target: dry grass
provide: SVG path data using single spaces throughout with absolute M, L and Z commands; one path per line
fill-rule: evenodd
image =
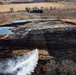
M 10 8 L 14 8 L 14 11 L 19 11 L 20 10 L 21 12 L 3 13 L 0 14 L 0 26 L 3 25 L 12 23 L 12 21 L 16 20 L 29 19 L 42 18 L 42 17 L 47 18 L 45 17 L 50 18 L 51 17 L 66 18 L 76 18 L 76 2 L 45 2 L 41 3 L 36 3 L 22 4 L 14 4 L 4 5 L 0 5 L 0 12 L 3 12 L 10 11 Z M 44 9 L 52 7 L 52 8 L 56 7 L 54 8 L 59 8 L 54 10 L 50 10 L 48 9 L 49 10 L 44 10 L 44 13 L 40 14 L 32 14 L 22 11 L 21 10 L 25 10 L 26 7 L 31 7 L 29 8 L 38 7 L 39 8 L 44 7 Z
M 4 13 L 0 14 L 0 26 L 7 24 L 9 24 L 13 22 L 15 20 L 22 20 L 27 19 L 25 20 L 30 19 L 34 19 L 36 16 L 33 14 L 32 14 L 25 12 L 14 12 L 12 13 Z
M 76 24 L 76 19 L 60 19 L 60 21 L 67 22 L 71 23 Z
M 70 8 L 68 9 L 76 8 L 76 2 L 69 2 L 61 1 L 57 3 L 64 5 L 64 7 L 65 9 Z
M 0 5 L 0 12 L 3 12 L 10 11 L 10 8 L 13 8 L 15 12 L 16 11 L 21 10 L 25 10 L 26 7 L 30 7 L 31 8 L 35 7 L 42 8 L 40 7 L 50 8 L 51 6 L 54 7 L 59 8 L 63 8 L 65 6 L 62 4 L 57 3 L 53 3 L 49 2 L 51 3 L 47 2 L 46 3 L 44 2 L 42 3 L 36 3 L 24 4 L 16 4 L 4 5 Z
M 48 52 L 49 51 L 42 50 L 38 50 L 39 52 L 39 59 L 44 59 L 45 60 L 50 58 L 50 56 Z M 21 55 L 25 53 L 32 51 L 30 50 L 15 50 L 13 51 L 12 52 L 12 56 Z M 52 55 L 51 58 L 53 58 Z
M 14 50 L 12 51 L 8 50 L 0 52 L 0 58 L 6 57 L 9 56 L 14 56 L 12 57 L 22 55 L 28 52 L 32 51 L 33 50 L 24 49 L 22 50 Z M 48 51 L 44 50 L 39 50 L 41 49 L 38 50 L 39 54 L 39 59 L 47 60 L 48 59 L 53 58 L 53 57 L 49 55 Z
M 65 9 L 70 8 L 68 9 L 76 8 L 76 2 L 66 2 L 62 1 L 64 2 L 47 2 L 39 3 L 35 3 L 21 4 L 14 4 L 4 5 L 0 5 L 0 12 L 3 12 L 10 11 L 10 8 L 13 8 L 15 10 L 13 11 L 25 10 L 26 7 L 30 7 L 31 8 L 36 7 L 40 8 L 43 7 L 48 8 L 53 7 L 54 9 L 54 7 L 59 9 L 63 9 L 64 8 Z
M 0 39 L 3 39 L 5 36 L 6 35 L 0 35 Z

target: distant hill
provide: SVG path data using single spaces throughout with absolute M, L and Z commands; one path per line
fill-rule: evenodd
M 1 4 L 5 3 L 3 4 L 9 3 L 21 3 L 34 2 L 51 2 L 64 1 L 68 1 L 66 2 L 71 1 L 76 1 L 76 0 L 0 0 L 0 4 Z

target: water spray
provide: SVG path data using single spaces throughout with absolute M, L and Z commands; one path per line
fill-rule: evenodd
M 0 59 L 0 74 L 7 75 L 31 75 L 31 72 L 34 72 L 35 67 L 37 66 L 38 60 L 38 50 L 36 49 L 32 51 L 27 53 L 28 54 L 24 54 L 21 56 L 19 56 L 11 58 Z

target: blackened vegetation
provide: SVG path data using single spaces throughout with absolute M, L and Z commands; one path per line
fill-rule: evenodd
M 39 13 L 37 14 L 43 13 L 43 10 L 39 9 L 36 9 L 30 10 L 30 8 L 26 8 L 26 11 L 30 13 Z
M 54 29 L 55 28 L 51 29 L 49 28 L 38 30 L 35 28 L 35 31 L 33 28 L 31 31 L 27 31 L 24 29 L 26 28 L 22 29 L 16 30 L 14 35 L 9 36 L 8 38 L 4 40 L 0 40 L 0 49 L 1 51 L 5 50 L 9 50 L 9 51 L 13 50 L 26 49 L 35 49 L 35 48 L 47 50 L 51 56 L 52 56 L 56 59 L 45 60 L 47 61 L 45 63 L 43 59 L 39 64 L 35 73 L 35 75 L 76 75 L 76 28 L 74 27 L 75 28 L 70 28 Z M 20 31 L 24 31 L 20 33 L 22 34 L 19 33 L 19 35 L 15 34 Z M 31 29 L 32 27 L 34 28 L 35 26 L 35 25 L 33 26 L 31 26 Z M 30 29 L 30 27 L 27 27 L 26 29 L 29 28 L 28 30 Z M 36 24 L 36 27 L 40 26 L 39 27 L 42 25 L 38 26 L 40 25 L 37 26 Z M 25 33 L 28 32 L 27 34 Z
M 75 44 L 76 46 L 76 31 L 74 30 L 66 31 L 68 30 L 63 31 L 59 32 L 61 31 L 50 32 L 48 28 L 48 30 L 44 29 L 46 30 L 43 30 L 39 31 L 41 30 L 37 31 L 35 30 L 28 32 L 30 33 L 25 36 L 21 35 L 12 35 L 10 38 L 12 37 L 14 39 L 10 39 L 0 40 L 0 50 L 9 50 L 13 49 L 11 50 L 18 49 L 23 49 L 21 48 L 25 49 L 23 48 L 28 49 L 32 49 L 36 48 L 41 49 L 45 49 L 49 51 L 47 52 L 51 53 L 49 54 L 57 58 L 62 58 L 66 59 L 64 58 L 73 59 L 75 61 L 76 61 L 75 57 L 76 53 L 75 52 L 76 48 Z M 43 32 L 43 33 L 40 32 L 44 31 Z M 39 34 L 35 34 L 38 33 L 39 32 Z
M 37 66 L 33 74 L 32 72 L 32 75 L 46 75 L 46 71 L 44 69 L 44 64 L 45 66 L 48 60 L 44 61 L 46 60 L 39 60 L 38 63 L 38 68 Z
M 44 68 L 46 72 L 46 74 L 44 75 L 76 75 L 76 63 L 74 61 L 66 59 L 67 60 L 58 61 L 53 59 L 49 59 L 51 60 L 45 65 L 47 66 L 44 66 Z
M 26 44 L 27 46 L 26 42 L 23 41 L 25 40 L 20 40 L 14 39 L 16 40 L 0 40 L 0 49 L 1 51 L 6 50 L 11 50 L 18 49 L 22 49 L 26 48 Z
M 30 11 L 30 13 L 43 13 L 43 11 L 41 10 L 32 10 L 34 11 Z
M 8 24 L 1 26 L 0 27 L 19 27 L 17 26 L 27 24 L 32 22 L 30 21 L 26 21 L 28 22 L 23 22 L 19 23 L 21 22 L 17 23 L 14 23 Z

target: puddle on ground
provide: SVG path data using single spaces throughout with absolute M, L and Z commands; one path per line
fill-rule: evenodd
M 11 29 L 15 27 L 0 27 L 0 35 L 10 34 L 14 34 L 13 33 Z
M 51 20 L 49 21 L 57 20 L 57 18 L 49 18 L 43 19 L 39 18 L 41 19 L 34 19 L 22 20 L 16 20 L 11 23 L 21 23 L 25 22 L 26 24 L 26 22 L 37 21 L 47 21 Z

